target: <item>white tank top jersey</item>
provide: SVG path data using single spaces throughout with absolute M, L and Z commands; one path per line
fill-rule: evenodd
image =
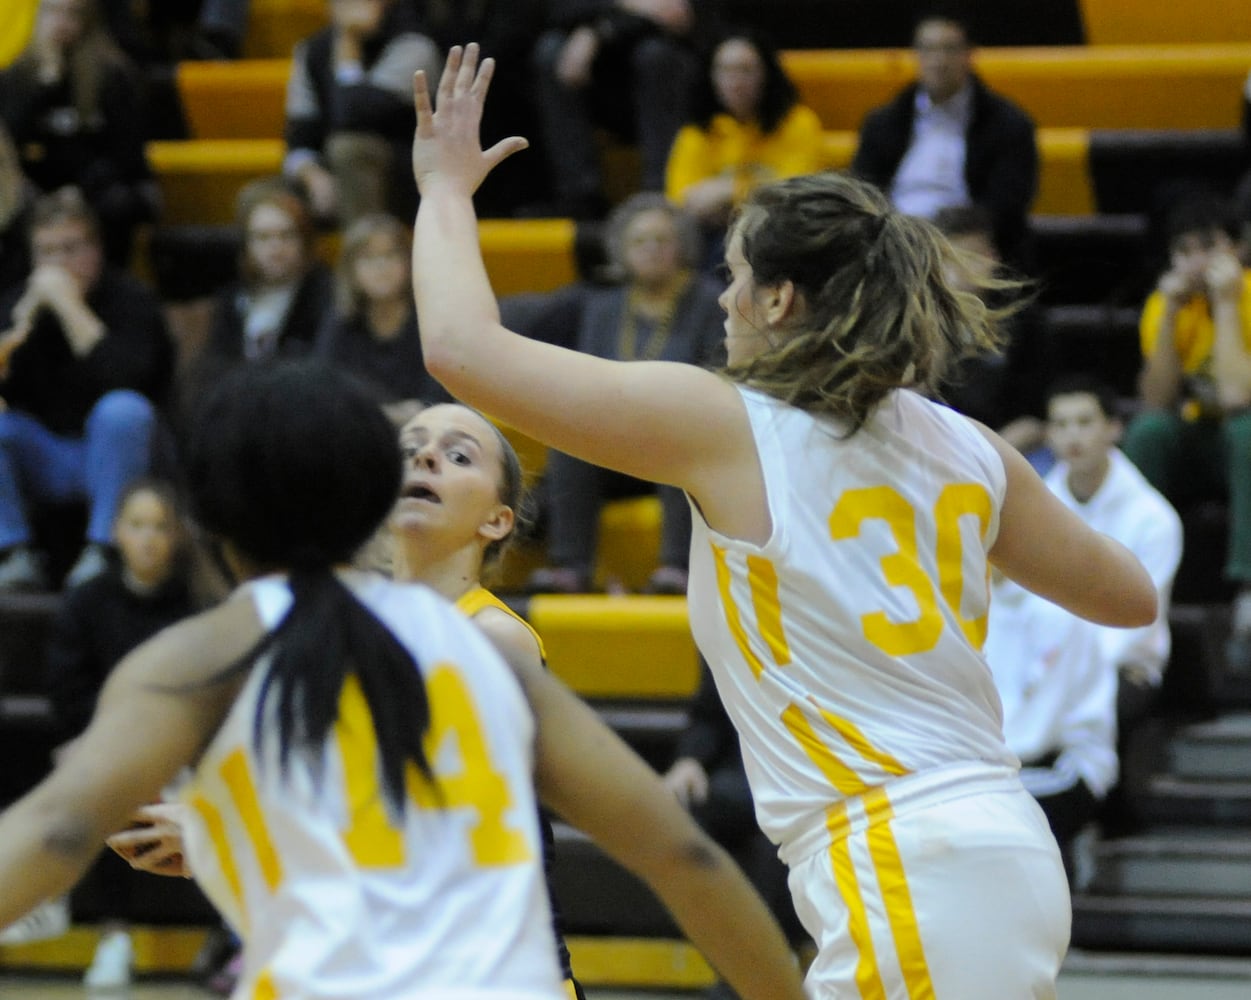
M 985 635 L 989 599 L 987 551 L 996 537 L 1006 481 L 1002 460 L 968 420 L 910 391 L 894 391 L 852 438 L 836 420 L 820 418 L 741 386 L 762 466 L 773 534 L 762 547 L 725 537 L 707 527 L 697 508 L 693 512 L 690 602 L 691 626 L 739 734 L 760 825 L 792 864 L 852 829 L 868 827 L 913 804 L 976 785 L 979 777 L 1010 775 L 1019 765 L 1003 740 L 1001 704 L 980 649 Z
M 406 809 L 398 819 L 389 808 L 381 783 L 372 721 L 358 682 L 349 676 L 324 752 L 319 784 L 307 759 L 293 753 L 286 778 L 279 774 L 274 698 L 267 701 L 262 754 L 254 743 L 254 719 L 265 664 L 256 665 L 181 796 L 197 814 L 186 830 L 188 860 L 199 884 L 244 941 L 245 967 L 235 998 L 390 1000 L 431 997 L 554 1000 L 563 996 L 543 875 L 533 780 L 534 720 L 518 681 L 476 627 L 429 589 L 347 571 L 339 576 L 415 657 L 424 676 L 432 716 L 425 749 L 439 782 L 435 791 L 410 764 Z M 267 628 L 277 626 L 292 602 L 285 578 L 274 576 L 244 586 Z

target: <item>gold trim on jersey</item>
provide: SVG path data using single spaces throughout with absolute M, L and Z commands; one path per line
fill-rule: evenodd
M 258 977 L 252 991 L 252 1000 L 278 1000 L 279 994 L 277 987 L 274 983 L 272 975 L 268 970 L 264 970 Z
M 242 883 L 229 843 L 224 821 L 220 811 L 202 794 L 196 794 L 188 803 L 198 813 L 209 836 L 223 877 L 245 922 L 247 918 L 247 911 L 244 905 Z M 240 929 L 246 931 L 246 927 Z
M 247 754 L 243 748 L 238 748 L 224 759 L 220 767 L 220 772 L 251 843 L 267 889 L 271 892 L 277 888 L 283 877 L 282 864 L 272 842 L 252 776 Z
M 498 609 L 512 617 L 528 630 L 538 645 L 541 659 L 546 663 L 546 652 L 542 639 L 530 623 L 489 590 L 480 585 L 468 591 L 455 601 L 455 607 L 468 617 L 472 618 L 487 607 Z

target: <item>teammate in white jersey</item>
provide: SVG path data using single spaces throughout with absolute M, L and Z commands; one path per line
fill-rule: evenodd
M 414 173 L 422 193 L 414 241 L 414 279 L 425 361 L 450 392 L 554 448 L 637 477 L 683 487 L 695 510 L 690 593 L 692 624 L 740 736 L 760 820 L 788 863 L 797 911 L 820 950 L 808 976 L 812 994 L 824 997 L 936 997 L 940 1000 L 1052 996 L 1071 921 L 1066 882 L 1054 840 L 1002 740 L 999 702 L 979 649 L 985 626 L 989 565 L 1085 618 L 1130 627 L 1152 621 L 1157 601 L 1149 577 L 1127 550 L 1086 526 L 1050 493 L 1022 457 L 990 431 L 924 399 L 953 359 L 995 343 L 994 318 L 975 296 L 950 290 L 943 266 L 962 262 L 931 225 L 901 215 L 871 186 L 831 173 L 758 187 L 731 228 L 726 258 L 732 282 L 723 294 L 729 366 L 725 375 L 664 363 L 605 361 L 520 337 L 502 327 L 480 254 L 472 194 L 490 169 L 526 143 L 512 136 L 483 151 L 477 131 L 493 64 L 472 47 L 451 49 L 434 105 L 422 74 L 415 79 Z
M 799 976 L 780 930 L 741 873 L 691 822 L 654 774 L 608 733 L 591 711 L 545 674 L 511 672 L 479 631 L 431 590 L 341 569 L 392 507 L 401 481 L 395 430 L 367 395 L 340 373 L 312 362 L 243 367 L 218 383 L 198 417 L 185 456 L 193 510 L 245 584 L 222 606 L 167 630 L 123 661 L 108 682 L 88 731 L 50 778 L 0 817 L 0 926 L 50 894 L 63 891 L 88 867 L 103 837 L 189 765 L 195 773 L 183 796 L 200 817 L 187 833 L 191 870 L 244 937 L 244 970 L 235 997 L 385 999 L 428 997 L 562 998 L 542 875 L 534 789 L 657 889 L 685 930 L 746 998 L 801 1000 Z

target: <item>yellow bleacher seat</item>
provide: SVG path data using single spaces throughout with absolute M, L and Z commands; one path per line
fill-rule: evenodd
M 283 136 L 285 91 L 291 63 L 289 59 L 252 59 L 229 63 L 185 61 L 176 66 L 176 84 L 190 135 L 194 139 L 277 139 Z
M 989 86 L 1020 103 L 1041 127 L 1126 128 L 1233 128 L 1239 124 L 1241 86 L 1251 65 L 1251 43 L 1151 46 L 1101 46 L 980 49 L 974 56 L 976 67 Z M 783 64 L 796 83 L 802 100 L 815 110 L 828 130 L 857 130 L 868 111 L 885 102 L 915 76 L 914 61 L 907 49 L 871 50 L 808 50 L 783 52 Z
M 1116 0 L 1081 0 L 1079 4 L 1087 42 L 1093 45 L 1134 45 L 1196 43 L 1218 43 L 1251 39 L 1251 4 L 1226 0 Z
M 190 224 L 212 225 L 233 223 L 235 199 L 239 188 L 251 180 L 280 172 L 284 153 L 284 145 L 281 139 L 206 139 L 196 140 L 150 142 L 147 147 L 148 156 L 160 187 L 163 201 L 162 222 L 169 225 Z
M 323 28 L 328 22 L 327 3 L 323 0 L 251 0 L 243 53 L 249 58 L 289 58 L 296 43 Z
M 679 597 L 564 596 L 542 595 L 530 599 L 528 620 L 543 637 L 551 670 L 582 696 L 592 698 L 686 699 L 692 696 L 698 687 L 700 666 L 688 623 L 686 598 Z

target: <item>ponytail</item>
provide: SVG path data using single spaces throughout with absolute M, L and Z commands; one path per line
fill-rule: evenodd
M 320 748 L 337 720 L 343 685 L 349 675 L 355 674 L 371 714 L 378 747 L 380 769 L 387 800 L 399 812 L 404 807 L 406 765 L 411 762 L 427 781 L 433 782 L 433 773 L 422 744 L 430 722 L 430 708 L 422 674 L 412 655 L 377 617 L 369 611 L 329 568 L 291 571 L 289 580 L 294 602 L 283 620 L 246 658 L 249 667 L 265 652 L 272 652 L 261 684 L 254 724 L 254 738 L 258 751 L 261 746 L 269 696 L 275 697 L 280 767 L 285 775 L 293 749 Z

